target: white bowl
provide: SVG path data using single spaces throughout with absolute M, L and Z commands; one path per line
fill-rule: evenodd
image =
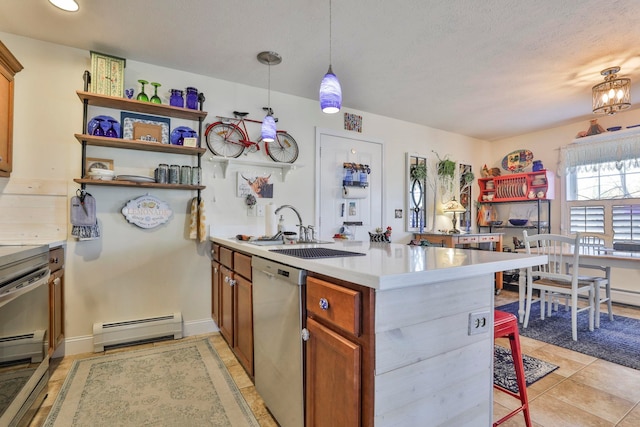
M 90 179 L 99 180 L 106 180 L 106 181 L 115 179 L 114 178 L 114 171 L 104 169 L 100 169 L 92 168 L 88 173 L 88 175 Z

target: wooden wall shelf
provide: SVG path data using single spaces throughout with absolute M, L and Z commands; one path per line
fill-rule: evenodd
M 74 134 L 79 143 L 85 142 L 89 145 L 125 149 L 129 149 L 146 151 L 163 152 L 177 154 L 192 155 L 202 154 L 207 151 L 205 148 L 178 146 L 180 145 L 164 144 L 156 142 L 150 142 L 138 140 L 130 140 L 118 138 L 112 138 L 96 136 L 84 134 Z

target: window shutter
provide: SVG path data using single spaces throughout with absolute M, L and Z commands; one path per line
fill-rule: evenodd
M 604 233 L 604 206 L 576 206 L 570 208 L 570 230 L 571 234 L 579 232 L 600 233 Z

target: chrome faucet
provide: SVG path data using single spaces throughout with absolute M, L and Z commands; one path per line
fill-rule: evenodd
M 282 209 L 287 208 L 291 209 L 297 216 L 297 217 L 299 221 L 298 228 L 299 226 L 298 240 L 301 241 L 304 239 L 303 234 L 306 233 L 300 213 L 298 212 L 296 208 L 291 205 L 282 205 L 276 209 L 274 213 L 277 215 Z

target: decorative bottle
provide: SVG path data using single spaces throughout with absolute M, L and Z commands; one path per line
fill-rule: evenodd
M 186 107 L 190 109 L 194 109 L 194 110 L 198 108 L 198 92 L 196 88 L 192 87 L 187 87 L 186 90 Z
M 532 170 L 535 172 L 539 171 L 544 169 L 544 167 L 541 161 L 542 160 L 534 160 L 533 163 Z
M 178 89 L 171 89 L 170 104 L 172 106 L 184 108 L 184 102 L 183 91 Z

